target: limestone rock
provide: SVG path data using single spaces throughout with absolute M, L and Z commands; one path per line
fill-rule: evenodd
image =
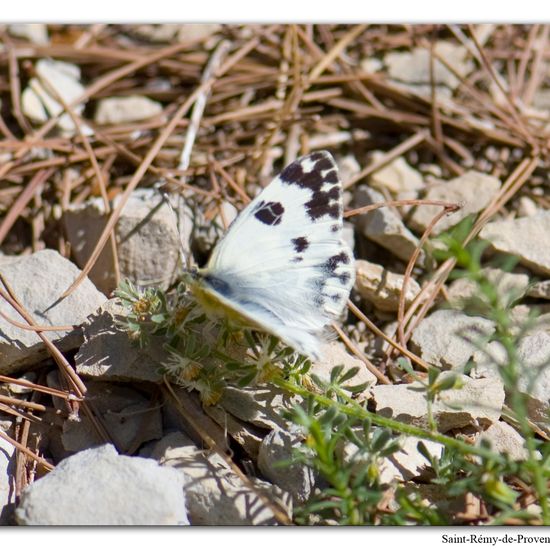
M 77 454 L 64 460 L 49 474 L 28 486 L 23 492 L 16 513 L 17 522 L 22 525 L 187 525 L 186 504 L 182 487 L 185 483 L 185 476 L 177 470 L 160 466 L 154 460 L 118 455 L 112 445 L 103 445 Z
M 501 183 L 497 178 L 475 171 L 468 171 L 462 175 L 447 182 L 430 186 L 423 198 L 427 200 L 438 200 L 461 205 L 459 210 L 440 219 L 433 228 L 432 235 L 440 234 L 458 223 L 469 215 L 482 211 L 496 195 L 500 189 Z M 417 207 L 410 219 L 410 227 L 421 233 L 428 227 L 437 214 L 441 212 L 442 206 L 421 205 Z
M 84 322 L 88 316 L 107 300 L 86 277 L 72 294 L 58 302 L 59 298 L 81 272 L 75 265 L 53 250 L 45 249 L 28 256 L 2 258 L 0 269 L 19 300 L 38 325 L 49 326 L 77 326 Z M 24 366 L 34 364 L 48 355 L 42 340 L 32 331 L 19 328 L 3 318 L 0 318 L 0 374 L 10 374 Z M 71 330 L 47 331 L 47 337 L 62 350 L 76 348 L 82 341 L 82 333 L 78 327 Z M 3 307 L 3 312 L 10 318 L 24 323 L 18 313 L 6 302 Z
M 550 211 L 545 211 L 533 216 L 493 222 L 487 224 L 480 233 L 480 238 L 487 239 L 496 250 L 517 256 L 522 264 L 531 269 L 536 273 L 544 275 L 550 275 L 550 248 L 548 244 L 548 236 L 550 232 Z
M 399 302 L 405 276 L 385 270 L 382 266 L 363 260 L 356 260 L 356 273 L 355 288 L 362 298 L 370 302 L 380 311 L 396 312 L 398 310 Z M 405 300 L 405 308 L 409 305 L 420 292 L 420 287 L 414 279 L 410 278 L 407 285 Z
M 504 389 L 502 383 L 495 379 L 473 379 L 465 375 L 458 375 L 463 385 L 459 390 L 455 388 L 441 392 L 440 397 L 433 405 L 433 415 L 440 431 L 445 433 L 451 429 L 460 428 L 470 425 L 490 425 L 499 419 L 504 401 Z M 375 386 L 372 390 L 372 395 L 378 414 L 409 424 L 428 427 L 428 407 L 425 393 L 417 390 L 422 387 L 420 383 L 415 382 L 411 384 L 385 385 Z M 439 376 L 447 376 L 445 372 Z

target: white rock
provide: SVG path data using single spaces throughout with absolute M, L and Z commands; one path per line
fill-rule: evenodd
M 408 261 L 419 244 L 419 239 L 410 232 L 399 217 L 389 207 L 382 207 L 356 217 L 356 225 L 358 230 L 367 238 L 393 253 L 397 258 Z M 354 207 L 358 208 L 372 204 L 385 202 L 384 196 L 379 192 L 361 185 L 356 191 L 354 199 Z M 426 255 L 421 250 L 418 262 L 422 264 Z
M 491 425 L 487 430 L 480 432 L 476 440 L 477 446 L 483 441 L 488 441 L 491 445 L 491 449 L 495 452 L 501 454 L 507 453 L 512 460 L 523 460 L 527 458 L 528 454 L 524 445 L 525 441 L 521 435 L 512 427 L 508 424 L 502 421 L 498 421 Z
M 41 59 L 36 64 L 35 69 L 37 76 L 29 81 L 29 85 L 22 94 L 22 109 L 25 114 L 37 122 L 44 123 L 49 118 L 60 113 L 63 109 L 62 105 L 50 93 L 50 88 L 54 88 L 56 92 L 66 103 L 71 104 L 84 93 L 84 87 L 80 82 L 80 69 L 75 65 L 64 62 L 48 59 Z M 63 113 L 56 124 L 66 135 L 70 136 L 74 134 L 76 130 L 73 121 L 68 113 Z M 82 103 L 73 107 L 74 112 L 80 115 L 85 107 Z M 84 133 L 90 134 L 91 130 L 87 127 L 83 126 Z
M 256 491 L 249 487 L 231 470 L 220 456 L 214 453 L 198 449 L 183 433 L 173 433 L 164 437 L 154 448 L 153 455 L 162 464 L 173 468 L 184 473 L 186 481 L 184 488 L 190 521 L 194 525 L 272 525 L 277 523 L 272 511 L 258 495 L 258 491 L 271 493 L 270 500 L 283 498 L 286 505 L 289 500 L 288 495 L 267 483 L 252 479 L 250 480 Z
M 405 52 L 391 52 L 385 55 L 384 61 L 388 68 L 388 76 L 397 82 L 406 84 L 414 90 L 424 95 L 428 95 L 431 91 L 431 77 L 430 73 L 431 55 L 429 48 L 416 48 Z M 473 62 L 468 59 L 468 52 L 466 48 L 446 41 L 438 41 L 435 45 L 435 52 L 444 59 L 462 76 L 466 76 L 474 67 Z M 456 88 L 460 81 L 448 68 L 435 58 L 434 63 L 434 82 L 441 93 L 446 88 L 452 90 Z
M 376 383 L 377 379 L 374 374 L 371 373 L 360 359 L 350 354 L 342 343 L 338 341 L 332 341 L 321 345 L 321 353 L 322 359 L 313 363 L 309 373 L 315 375 L 324 382 L 329 383 L 331 371 L 337 366 L 344 366 L 344 372 L 356 367 L 360 368 L 358 373 L 344 384 L 350 386 L 366 384 L 366 389 L 357 397 L 362 398 L 367 394 L 368 388 Z
M 548 236 L 550 232 L 550 211 L 545 211 L 533 216 L 488 223 L 480 233 L 480 238 L 487 239 L 496 250 L 518 256 L 520 262 L 537 273 L 550 276 L 550 246 L 548 246 Z
M 390 484 L 396 481 L 408 481 L 414 478 L 420 477 L 430 469 L 430 463 L 427 458 L 418 451 L 418 443 L 422 441 L 432 456 L 440 458 L 444 449 L 443 445 L 425 439 L 421 439 L 413 436 L 405 436 L 401 438 L 401 449 L 389 456 L 382 459 L 378 465 L 380 482 L 384 484 Z M 361 453 L 356 445 L 350 442 L 346 442 L 343 448 L 343 458 L 348 463 L 353 463 L 357 469 L 367 463 L 368 458 Z
M 415 351 L 427 362 L 437 367 L 458 369 L 464 367 L 477 349 L 476 341 L 492 334 L 495 330 L 494 323 L 481 317 L 475 317 L 466 315 L 461 312 L 453 310 L 437 310 L 422 321 L 413 332 L 411 343 Z
M 417 195 L 417 192 L 425 187 L 421 174 L 410 166 L 403 157 L 398 157 L 372 174 L 369 179 L 370 186 L 380 190 L 386 189 L 394 196 L 402 196 L 406 195 L 413 198 Z M 373 153 L 372 162 L 373 164 L 379 161 L 384 154 L 378 151 Z
M 11 35 L 27 39 L 34 44 L 41 45 L 45 45 L 49 43 L 49 38 L 46 24 L 38 23 L 32 24 L 12 24 L 8 26 L 8 30 Z
M 94 118 L 95 122 L 100 125 L 115 125 L 144 120 L 159 115 L 163 109 L 162 105 L 158 102 L 154 101 L 147 97 L 134 95 L 125 97 L 113 97 L 100 100 Z
M 39 325 L 52 326 L 81 325 L 91 313 L 107 300 L 87 278 L 68 297 L 56 303 L 61 295 L 77 277 L 81 270 L 54 250 L 46 249 L 27 256 L 12 258 L 2 258 L 2 272 L 18 299 Z M 0 373 L 9 374 L 24 366 L 35 363 L 48 355 L 42 340 L 32 331 L 19 328 L 3 318 L 0 318 Z M 47 336 L 61 350 L 76 348 L 82 341 L 81 330 L 70 330 L 48 331 Z M 9 304 L 5 303 L 2 308 L 4 313 L 10 318 L 24 323 L 20 316 Z
M 468 171 L 462 175 L 447 182 L 430 186 L 423 198 L 427 200 L 438 200 L 462 205 L 458 211 L 446 216 L 439 220 L 432 231 L 432 235 L 440 234 L 458 223 L 469 215 L 483 210 L 496 195 L 500 189 L 501 183 L 497 178 L 474 171 Z M 440 206 L 421 205 L 416 208 L 410 220 L 410 226 L 419 232 L 423 232 L 442 209 Z
M 268 434 L 260 444 L 258 458 L 258 467 L 264 477 L 291 495 L 295 503 L 302 504 L 310 498 L 315 484 L 315 475 L 312 469 L 302 464 L 294 463 L 283 465 L 279 463 L 292 459 L 295 450 L 303 441 L 303 436 L 283 430 L 275 429 Z
M 519 217 L 526 217 L 533 216 L 541 212 L 536 203 L 529 197 L 523 196 L 519 198 L 519 203 L 517 211 Z
M 177 35 L 177 39 L 179 42 L 183 42 L 199 40 L 204 40 L 220 30 L 223 27 L 219 24 L 194 23 L 190 24 L 178 25 L 179 29 Z
M 15 447 L 0 437 L 0 526 L 9 524 L 15 508 Z
M 404 276 L 386 270 L 380 265 L 363 260 L 356 260 L 356 273 L 355 288 L 362 298 L 372 303 L 375 307 L 381 311 L 396 312 L 398 309 L 399 302 L 404 280 Z M 405 300 L 405 306 L 407 307 L 419 293 L 421 289 L 417 282 L 413 279 L 409 278 L 406 291 Z
M 191 213 L 185 210 L 181 226 L 181 242 L 177 230 L 176 220 L 172 212 L 159 193 L 151 189 L 142 189 L 134 192 L 124 207 L 115 230 L 121 279 L 128 278 L 135 284 L 143 286 L 157 286 L 166 289 L 180 276 L 180 249 L 183 244 L 185 249 L 182 253 L 189 254 L 189 241 L 192 229 Z M 63 221 L 72 252 L 78 265 L 83 266 L 90 256 L 105 225 L 107 218 L 102 199 L 93 199 L 82 204 L 69 207 L 64 214 Z M 107 243 L 89 275 L 95 285 L 106 293 L 110 293 L 116 286 L 115 281 L 114 261 L 110 244 Z
M 452 389 L 441 392 L 439 399 L 433 404 L 433 414 L 439 430 L 444 433 L 452 429 L 461 428 L 471 425 L 478 425 L 487 426 L 497 421 L 500 417 L 505 396 L 503 386 L 497 379 L 473 379 L 465 375 L 458 375 L 464 387 L 457 389 Z M 376 412 L 384 416 L 393 418 L 401 422 L 418 426 L 428 427 L 428 406 L 425 392 L 417 390 L 423 386 L 418 382 L 410 384 L 388 385 L 377 385 L 372 390 L 372 396 L 376 406 Z M 448 373 L 443 373 L 439 376 L 446 377 Z
M 495 268 L 485 268 L 481 271 L 494 286 L 502 305 L 508 306 L 525 295 L 529 287 L 529 276 L 525 274 L 508 272 Z M 481 311 L 486 310 L 488 305 L 480 294 L 478 285 L 472 280 L 465 278 L 460 278 L 452 282 L 448 290 L 448 301 L 453 308 L 462 309 L 467 303 L 471 307 L 479 307 Z
M 382 60 L 375 58 L 366 58 L 361 60 L 360 64 L 361 70 L 367 73 L 371 73 L 378 72 L 383 66 Z
M 26 488 L 23 492 L 16 513 L 17 522 L 22 525 L 188 525 L 185 497 L 181 487 L 185 484 L 185 476 L 177 470 L 160 466 L 154 460 L 118 455 L 112 445 L 104 445 L 77 454 L 62 461 L 55 470 Z

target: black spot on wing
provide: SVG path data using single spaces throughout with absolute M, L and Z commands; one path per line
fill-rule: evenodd
M 311 192 L 311 199 L 304 204 L 310 219 L 314 221 L 326 215 L 336 220 L 342 215 L 341 196 L 341 189 L 335 163 L 327 152 L 317 152 L 301 158 L 292 163 L 283 170 L 279 176 L 283 183 L 290 185 L 296 185 Z
M 270 202 L 260 201 L 257 206 L 254 212 L 254 216 L 261 222 L 272 227 L 281 223 L 283 214 L 285 210 L 280 202 Z
M 345 286 L 350 280 L 350 273 L 346 271 L 342 273 L 336 273 L 336 272 L 340 266 L 350 264 L 350 257 L 346 252 L 342 251 L 342 252 L 332 256 L 325 262 L 324 266 L 325 273 L 329 276 L 337 278 Z
M 306 237 L 300 237 L 292 239 L 291 240 L 291 241 L 294 247 L 295 251 L 299 253 L 304 251 L 308 248 L 310 243 Z

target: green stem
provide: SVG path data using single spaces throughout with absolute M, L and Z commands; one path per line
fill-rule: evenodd
M 341 413 L 364 420 L 369 420 L 377 425 L 385 427 L 401 433 L 437 442 L 445 446 L 459 451 L 464 454 L 474 455 L 490 459 L 500 464 L 506 464 L 506 458 L 485 448 L 473 446 L 463 441 L 446 436 L 439 433 L 403 423 L 368 411 L 350 399 L 343 392 L 339 395 L 347 400 L 345 404 L 329 398 L 324 395 L 314 393 L 289 381 L 278 378 L 271 381 L 280 388 L 306 398 L 312 398 L 319 403 L 327 407 L 335 406 Z

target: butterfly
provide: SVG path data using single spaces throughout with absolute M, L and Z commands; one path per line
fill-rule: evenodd
M 233 222 L 215 247 L 205 268 L 192 270 L 190 276 L 190 289 L 208 314 L 227 316 L 241 325 L 271 333 L 300 353 L 316 360 L 321 359 L 320 346 L 328 324 L 340 316 L 346 305 L 355 277 L 353 253 L 343 239 L 343 213 L 342 188 L 336 164 L 330 152 L 318 151 L 302 157 L 290 164 L 248 204 Z

